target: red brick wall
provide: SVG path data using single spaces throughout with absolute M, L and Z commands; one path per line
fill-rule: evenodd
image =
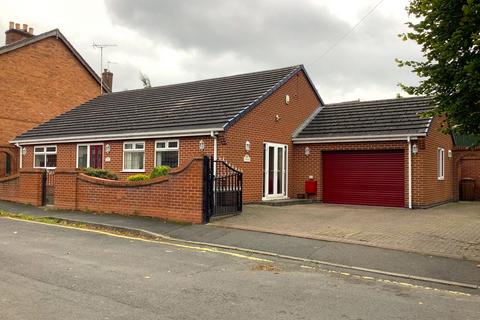
M 99 84 L 77 59 L 70 52 L 62 42 L 54 37 L 51 37 L 30 45 L 0 55 L 0 93 L 2 109 L 0 116 L 0 145 L 5 145 L 16 136 L 86 101 L 95 97 L 99 94 Z
M 295 165 L 295 172 L 292 183 L 292 197 L 305 193 L 304 186 L 306 180 L 308 180 L 311 174 L 317 182 L 317 194 L 314 199 L 321 201 L 323 197 L 322 155 L 322 151 L 366 150 L 404 150 L 405 168 L 405 191 L 406 207 L 408 203 L 408 146 L 406 141 L 394 141 L 390 142 L 374 142 L 340 143 L 308 144 L 298 144 L 294 146 L 294 156 L 293 161 Z M 310 156 L 305 156 L 305 147 L 310 147 Z
M 213 154 L 213 139 L 209 136 L 202 136 L 198 137 L 191 137 L 159 139 L 152 139 L 130 140 L 131 141 L 145 141 L 145 174 L 151 173 L 155 165 L 155 141 L 160 140 L 179 140 L 179 166 L 185 165 L 196 157 Z M 92 142 L 92 144 L 99 143 L 103 143 L 104 147 L 104 152 L 103 156 L 104 162 L 103 165 L 105 169 L 115 172 L 123 180 L 136 173 L 128 172 L 123 172 L 123 145 L 124 141 L 120 141 Z M 65 144 L 57 144 L 57 169 L 76 169 L 76 161 L 77 143 L 67 143 Z M 27 152 L 23 158 L 23 168 L 33 168 L 34 146 L 26 146 Z M 200 152 L 199 145 L 200 140 L 204 140 L 205 148 L 204 152 Z M 105 146 L 110 144 L 110 153 L 105 153 Z M 108 157 L 111 159 L 108 163 L 104 160 Z
M 203 160 L 197 158 L 182 167 L 173 170 L 169 175 L 146 181 L 135 182 L 110 181 L 86 176 L 70 170 L 57 169 L 55 180 L 55 207 L 61 209 L 91 210 L 96 212 L 115 213 L 134 215 L 148 216 L 177 221 L 193 223 L 203 223 Z
M 41 190 L 41 170 L 21 170 L 19 174 L 13 175 L 9 177 L 0 178 L 0 199 L 3 200 L 11 201 L 29 204 L 36 206 L 40 206 L 42 193 Z
M 454 180 L 453 173 L 454 163 L 453 158 L 448 158 L 448 150 L 454 150 L 453 141 L 450 135 L 447 135 L 439 131 L 441 120 L 440 118 L 434 118 L 431 125 L 427 136 L 425 139 L 425 149 L 419 148 L 418 154 L 413 157 L 413 196 L 416 206 L 425 207 L 454 200 Z M 437 174 L 438 163 L 437 158 L 437 152 L 438 148 L 445 148 L 445 176 L 444 180 L 439 180 Z
M 224 158 L 243 171 L 243 181 L 244 187 L 243 198 L 245 202 L 261 201 L 263 193 L 262 187 L 263 183 L 263 142 L 286 144 L 289 150 L 288 163 L 288 182 L 293 179 L 297 167 L 293 159 L 293 153 L 292 134 L 314 111 L 321 104 L 302 71 L 292 78 L 230 128 L 226 132 L 224 136 L 224 144 L 219 143 L 219 157 Z M 251 163 L 244 163 L 245 152 L 245 141 L 251 142 L 251 149 L 250 153 Z M 288 105 L 284 102 L 287 94 L 291 97 Z M 291 188 L 287 188 L 289 196 L 293 195 Z M 280 120 L 276 121 L 275 115 L 279 115 Z

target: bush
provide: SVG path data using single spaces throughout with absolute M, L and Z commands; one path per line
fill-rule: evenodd
M 136 175 L 132 175 L 128 177 L 127 178 L 128 181 L 141 181 L 148 180 L 149 178 L 149 176 L 144 174 L 134 174 Z
M 167 175 L 171 168 L 168 166 L 158 166 L 154 168 L 150 174 L 150 179 L 156 178 L 158 177 Z
M 101 178 L 111 180 L 118 180 L 118 178 L 116 174 L 108 170 L 103 169 L 87 168 L 85 170 L 84 168 L 84 173 L 89 176 Z

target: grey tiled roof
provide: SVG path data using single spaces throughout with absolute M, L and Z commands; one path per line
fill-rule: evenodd
M 65 137 L 96 136 L 118 134 L 144 133 L 183 130 L 192 130 L 228 127 L 250 109 L 260 102 L 304 67 L 300 65 L 285 68 L 171 85 L 112 93 L 97 97 L 17 137 L 14 141 L 19 141 Z
M 314 117 L 310 122 L 306 123 L 303 129 L 297 134 L 295 138 L 331 138 L 353 136 L 425 134 L 427 132 L 431 118 L 421 118 L 420 114 L 432 108 L 430 97 L 414 97 L 412 98 L 405 98 L 356 102 L 349 102 L 325 105 Z

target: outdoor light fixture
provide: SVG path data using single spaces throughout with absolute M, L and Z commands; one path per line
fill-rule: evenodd
M 453 153 L 452 150 L 448 150 L 448 158 L 452 158 L 453 157 Z
M 308 156 L 310 155 L 310 149 L 307 145 L 307 147 L 305 147 L 305 155 Z
M 418 153 L 418 148 L 417 144 L 413 144 L 412 148 L 412 152 L 414 155 Z
M 202 150 L 202 153 L 205 149 L 205 142 L 202 140 L 200 140 L 199 143 L 199 148 L 201 152 Z
M 246 141 L 245 144 L 245 149 L 248 153 L 250 151 L 251 147 L 251 143 L 248 141 Z
M 105 149 L 106 153 L 110 153 L 111 149 L 111 147 L 108 143 L 105 147 Z
M 27 151 L 27 150 L 24 146 L 22 149 L 22 155 L 26 155 Z

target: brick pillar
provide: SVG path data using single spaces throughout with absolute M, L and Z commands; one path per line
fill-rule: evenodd
M 60 209 L 77 210 L 77 181 L 78 171 L 73 170 L 69 169 L 57 169 L 55 173 L 54 207 Z
M 19 201 L 25 203 L 30 204 L 36 206 L 42 206 L 42 170 L 38 169 L 25 169 L 20 171 L 20 176 L 19 180 L 20 190 Z

